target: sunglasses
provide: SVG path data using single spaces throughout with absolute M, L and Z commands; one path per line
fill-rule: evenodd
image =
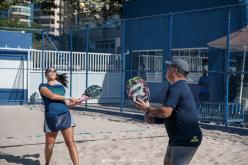
M 50 73 L 51 72 L 56 73 L 57 71 L 53 69 L 50 69 L 46 72 Z

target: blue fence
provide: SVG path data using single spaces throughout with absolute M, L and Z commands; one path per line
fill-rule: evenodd
M 238 122 L 239 123 L 244 122 L 244 114 L 248 109 L 248 61 L 246 57 L 246 46 L 248 45 L 247 8 L 247 4 L 240 4 L 206 9 L 201 9 L 190 11 L 164 14 L 156 13 L 156 16 L 147 16 L 136 18 L 128 18 L 132 10 L 122 22 L 122 56 L 124 63 L 123 68 L 123 80 L 126 80 L 134 76 L 140 76 L 144 78 L 151 87 L 151 101 L 154 102 L 162 103 L 168 87 L 168 83 L 165 78 L 166 68 L 164 61 L 182 58 L 188 62 L 190 66 L 190 74 L 187 79 L 197 104 L 198 116 L 200 120 L 220 122 L 226 125 Z M 125 107 L 125 96 L 123 93 L 121 107 Z M 122 81 L 123 92 L 124 91 L 125 81 Z M 139 15 L 139 11 L 135 11 L 135 15 Z
M 228 113 L 226 113 L 226 107 L 225 103 L 207 102 L 205 103 L 198 103 L 197 106 L 197 111 L 199 120 L 203 121 L 212 122 L 218 122 L 225 123 L 227 118 L 227 122 L 229 123 L 236 122 L 240 122 L 240 123 L 244 121 L 244 107 L 238 103 L 228 103 Z
M 239 4 L 220 7 L 187 11 L 170 13 L 165 14 L 161 13 L 155 16 L 151 15 L 142 17 L 135 17 L 129 18 L 127 14 L 121 21 L 121 23 L 110 27 L 105 27 L 93 28 L 89 26 L 82 27 L 78 26 L 72 27 L 68 33 L 56 40 L 56 37 L 51 37 L 47 34 L 41 33 L 37 36 L 33 36 L 36 41 L 34 47 L 42 50 L 49 49 L 57 50 L 56 49 L 69 51 L 71 55 L 73 51 L 86 52 L 86 61 L 85 65 L 86 77 L 86 86 L 93 78 L 88 76 L 90 70 L 89 66 L 91 58 L 89 52 L 108 53 L 121 55 L 119 68 L 117 69 L 121 76 L 120 81 L 120 109 L 121 111 L 130 106 L 125 91 L 126 82 L 130 77 L 139 76 L 145 79 L 150 86 L 151 94 L 150 101 L 156 103 L 163 103 L 169 84 L 165 78 L 166 70 L 165 60 L 173 60 L 179 58 L 185 59 L 190 65 L 190 73 L 187 80 L 194 96 L 197 107 L 198 115 L 200 120 L 214 121 L 223 123 L 227 125 L 236 122 L 244 122 L 244 116 L 248 110 L 248 58 L 246 52 L 248 48 L 247 8 L 247 4 Z M 72 75 L 72 64 L 66 63 L 70 69 L 69 75 Z M 92 61 L 105 60 L 100 58 Z M 112 62 L 119 59 L 111 58 Z M 111 73 L 111 69 L 106 71 Z M 45 69 L 43 65 L 42 72 Z

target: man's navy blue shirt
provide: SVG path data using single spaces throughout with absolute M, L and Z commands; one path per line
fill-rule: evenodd
M 165 125 L 169 138 L 169 145 L 172 146 L 192 146 L 192 147 L 201 145 L 200 144 L 202 139 L 202 133 L 199 126 L 197 118 L 196 107 L 194 99 L 190 89 L 185 80 L 181 80 L 176 82 L 171 86 L 170 86 L 164 102 L 164 106 L 173 108 L 173 110 L 171 116 L 165 119 Z

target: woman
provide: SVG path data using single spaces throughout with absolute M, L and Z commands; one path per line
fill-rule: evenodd
M 74 140 L 74 132 L 73 128 L 75 125 L 72 119 L 69 111 L 67 106 L 72 106 L 77 104 L 78 99 L 74 98 L 65 98 L 65 88 L 68 82 L 66 78 L 66 74 L 57 74 L 55 67 L 50 67 L 45 70 L 45 75 L 47 79 L 47 84 L 42 83 L 39 87 L 39 91 L 41 95 L 44 102 L 45 110 L 45 119 L 44 123 L 45 141 L 46 139 L 45 148 L 45 155 L 46 165 L 48 165 L 52 156 L 53 148 L 59 130 L 62 134 L 69 151 L 72 161 L 74 165 L 78 165 L 79 161 L 77 149 Z M 56 83 L 60 81 L 60 84 Z

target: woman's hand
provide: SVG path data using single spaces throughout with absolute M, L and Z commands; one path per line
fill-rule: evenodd
M 76 104 L 78 100 L 78 98 L 71 97 L 73 98 L 69 98 L 69 99 L 71 103 L 75 103 Z
M 78 100 L 78 98 L 69 98 L 65 100 L 64 101 L 67 106 L 73 106 L 77 104 Z
M 91 98 L 85 95 L 83 95 L 77 100 L 77 104 L 79 104 L 86 101 L 87 100 Z

